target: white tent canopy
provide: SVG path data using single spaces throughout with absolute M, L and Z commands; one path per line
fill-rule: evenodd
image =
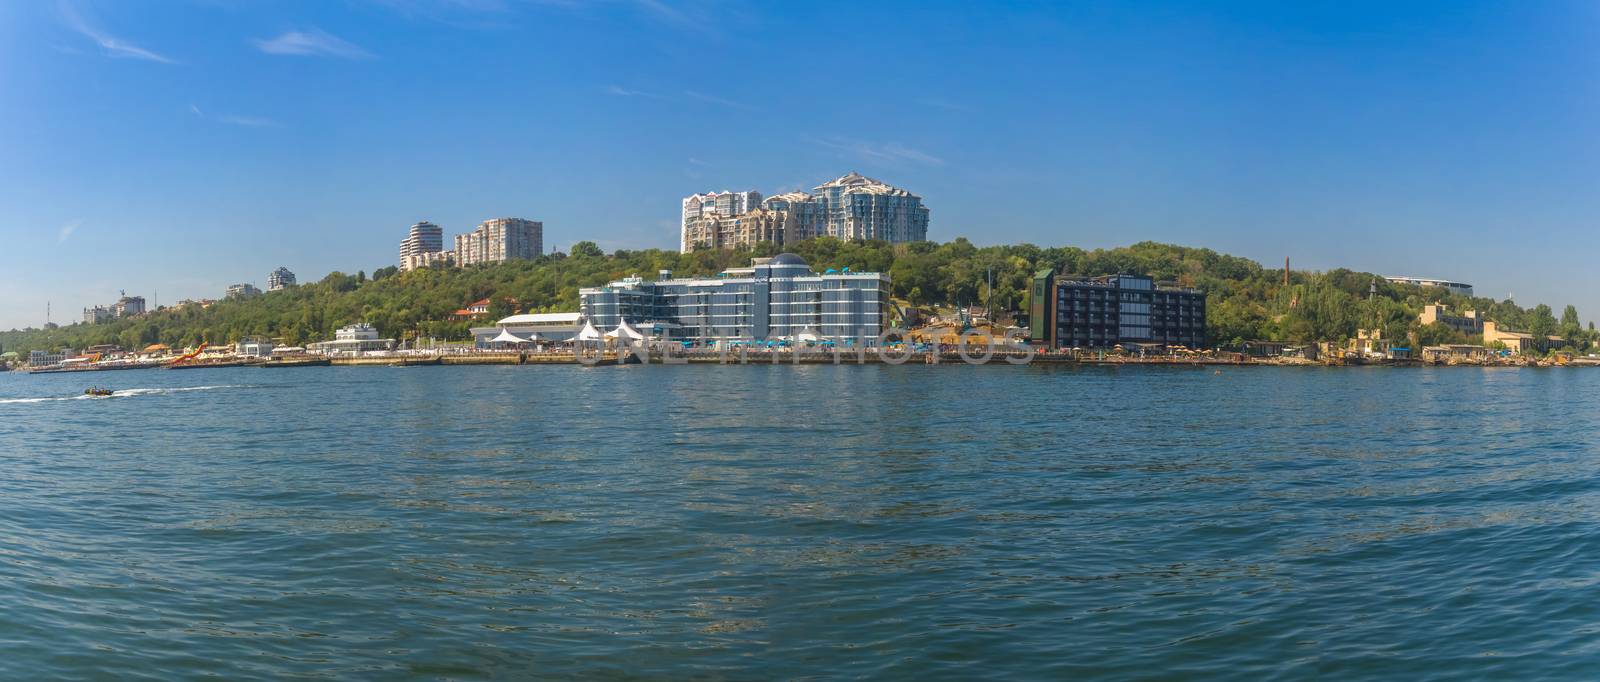
M 490 341 L 493 343 L 526 343 L 532 339 L 524 339 L 513 334 L 508 331 L 503 329 L 500 334 Z
M 601 340 L 602 334 L 594 327 L 592 323 L 586 320 L 583 327 L 576 336 L 576 340 L 582 341 Z
M 632 340 L 644 340 L 646 337 L 628 324 L 625 319 L 621 319 L 617 328 L 605 334 L 605 338 L 612 338 Z
M 820 338 L 812 328 L 806 327 L 799 332 L 796 336 L 797 340 L 801 342 L 812 342 L 819 341 Z

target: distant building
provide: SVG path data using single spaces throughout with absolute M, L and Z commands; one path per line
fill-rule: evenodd
M 98 306 L 87 307 L 83 309 L 83 322 L 86 324 L 97 324 L 115 318 L 115 312 L 110 306 Z
M 1441 324 L 1463 334 L 1478 335 L 1483 331 L 1483 321 L 1475 311 L 1469 310 L 1459 316 L 1450 314 L 1448 306 L 1436 303 L 1424 305 L 1418 320 L 1420 325 Z
M 238 355 L 254 357 L 270 357 L 276 345 L 269 340 L 255 337 L 248 337 L 236 343 L 236 352 Z
M 1350 340 L 1350 349 L 1361 356 L 1382 357 L 1391 356 L 1394 348 L 1392 340 L 1384 338 L 1381 328 L 1370 329 L 1360 328 L 1357 332 L 1356 338 Z
M 1469 297 L 1473 296 L 1473 287 L 1469 284 L 1438 279 L 1401 276 L 1384 276 L 1384 279 L 1392 283 L 1426 287 L 1434 287 L 1446 289 L 1447 291 Z
M 822 222 L 816 233 L 847 240 L 878 239 L 894 243 L 926 240 L 929 212 L 918 195 L 852 172 L 837 179 L 816 187 L 813 193 L 813 201 L 821 202 Z
M 781 245 L 821 236 L 830 236 L 845 240 L 882 240 L 896 243 L 926 240 L 929 212 L 919 196 L 853 172 L 814 188 L 811 193 L 794 192 L 768 197 L 759 208 L 777 215 L 730 223 L 729 218 L 746 216 L 756 210 L 757 192 L 696 194 L 684 199 L 681 250 L 689 253 L 697 248 L 736 248 L 754 243 L 740 237 L 759 235 Z M 745 228 L 747 223 L 782 225 L 782 230 L 769 229 L 765 233 Z
M 73 355 L 71 349 L 63 349 L 55 352 L 36 350 L 30 351 L 27 364 L 32 367 L 37 367 L 55 365 L 60 364 Z
M 784 213 L 792 217 L 793 227 L 790 234 L 786 235 L 791 242 L 813 238 L 826 233 L 826 208 L 823 202 L 812 195 L 805 192 L 796 191 L 767 197 L 761 205 L 765 209 Z
M 1529 333 L 1502 329 L 1494 321 L 1485 320 L 1482 327 L 1482 339 L 1485 346 L 1492 345 L 1497 342 L 1503 344 L 1507 350 L 1517 354 L 1532 353 L 1563 345 L 1566 341 L 1561 337 L 1552 335 L 1540 338 Z
M 497 218 L 484 221 L 473 232 L 455 236 L 456 256 L 457 261 L 461 266 L 518 259 L 530 259 L 542 255 L 542 222 L 517 218 Z
M 399 267 L 400 271 L 407 271 L 432 267 L 436 265 L 454 265 L 456 261 L 456 251 L 437 251 L 435 252 L 426 252 L 402 257 Z
M 454 320 L 474 320 L 488 315 L 493 304 L 492 299 L 485 298 L 472 302 L 463 308 L 453 311 L 449 317 Z M 517 300 L 510 297 L 503 297 L 503 301 L 514 309 L 517 304 Z
M 267 280 L 267 291 L 275 291 L 296 285 L 296 275 L 285 267 L 281 266 L 269 273 Z
M 249 283 L 241 283 L 228 286 L 225 294 L 225 298 L 232 299 L 239 299 L 250 298 L 262 294 L 261 290 Z
M 890 278 L 884 273 L 829 271 L 817 274 L 797 254 L 785 253 L 774 257 L 753 259 L 751 267 L 728 269 L 716 277 L 674 279 L 667 270 L 653 283 L 634 276 L 600 287 L 580 289 L 581 312 L 602 331 L 617 328 L 623 321 L 645 333 L 664 338 L 706 343 L 748 340 L 795 340 L 808 335 L 846 345 L 874 345 L 886 328 Z
M 1052 271 L 1041 271 L 1034 279 L 1030 320 L 1030 340 L 1051 348 L 1105 349 L 1121 345 L 1129 351 L 1139 348 L 1182 346 L 1193 350 L 1205 345 L 1205 295 L 1197 290 L 1168 286 L 1156 286 L 1150 276 L 1125 274 L 1097 277 L 1057 277 Z
M 789 212 L 763 209 L 756 209 L 745 213 L 733 215 L 712 214 L 702 218 L 695 229 L 695 247 L 729 249 L 750 246 L 760 242 L 783 244 L 799 240 L 792 236 L 797 234 L 798 224 Z
M 108 306 L 95 306 L 83 308 L 83 320 L 85 324 L 95 324 L 115 319 L 131 317 L 144 314 L 146 310 L 146 305 L 143 297 L 135 296 L 127 296 L 124 292 L 115 303 Z
M 439 226 L 427 221 L 421 221 L 411 226 L 407 237 L 400 242 L 399 253 L 400 258 L 399 269 L 405 271 L 417 268 L 415 258 L 422 257 L 426 254 L 438 254 L 444 251 L 442 230 Z
M 760 207 L 762 196 L 760 192 L 754 191 L 736 192 L 724 191 L 690 195 L 682 200 L 681 246 L 683 252 L 693 251 L 697 246 L 714 244 L 713 226 L 718 219 L 731 216 L 742 215 Z
M 314 352 L 330 354 L 393 350 L 395 343 L 393 339 L 380 339 L 376 329 L 369 324 L 359 323 L 340 328 L 335 332 L 335 340 L 309 344 L 308 349 Z
M 144 298 L 140 296 L 126 296 L 124 293 L 112 307 L 118 319 L 125 318 L 144 314 L 146 311 L 146 303 Z

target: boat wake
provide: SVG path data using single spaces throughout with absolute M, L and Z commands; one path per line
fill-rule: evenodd
M 115 389 L 113 394 L 108 396 L 102 396 L 82 394 L 69 396 L 20 398 L 0 398 L 0 405 L 9 404 L 26 404 L 78 400 L 108 400 L 120 398 L 171 394 L 189 392 L 228 389 L 251 388 L 245 385 L 219 385 L 213 386 Z

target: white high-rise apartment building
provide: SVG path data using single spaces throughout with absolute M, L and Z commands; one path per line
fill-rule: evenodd
M 758 192 L 724 192 L 692 195 L 683 200 L 681 251 L 690 252 L 698 247 L 735 248 L 774 236 L 781 245 L 821 236 L 830 236 L 845 240 L 881 240 L 896 243 L 926 240 L 930 213 L 919 196 L 853 172 L 815 188 L 812 192 L 793 192 L 767 197 L 763 202 Z M 784 226 L 780 229 L 743 229 L 754 222 L 743 217 L 757 210 L 758 202 L 761 209 L 782 215 L 766 217 L 768 221 Z
M 456 262 L 461 265 L 497 262 L 514 259 L 532 259 L 542 254 L 542 222 L 517 218 L 497 218 L 484 221 L 472 232 L 455 237 Z
M 410 257 L 419 257 L 424 254 L 440 252 L 444 250 L 443 244 L 442 231 L 440 227 L 428 221 L 422 221 L 411 226 L 407 238 L 401 241 L 399 250 L 400 260 L 399 266 L 402 271 L 411 269 L 415 259 Z
M 820 204 L 816 234 L 847 240 L 877 239 L 894 243 L 926 240 L 929 212 L 919 196 L 852 171 L 844 176 L 816 187 L 812 195 L 812 201 Z
M 267 280 L 267 291 L 277 291 L 295 285 L 297 280 L 295 274 L 285 267 L 281 266 L 269 273 Z
M 724 191 L 690 195 L 682 200 L 681 247 L 682 252 L 692 252 L 697 245 L 716 245 L 715 235 L 717 219 L 742 215 L 760 207 L 762 196 L 758 191 L 735 192 Z

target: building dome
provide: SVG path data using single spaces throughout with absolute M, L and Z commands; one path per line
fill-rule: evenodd
M 769 261 L 769 265 L 788 266 L 806 266 L 807 264 L 801 257 L 793 253 L 785 253 L 778 254 Z

